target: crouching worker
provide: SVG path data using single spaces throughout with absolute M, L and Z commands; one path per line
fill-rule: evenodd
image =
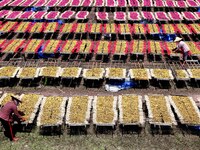
M 13 116 L 16 116 L 20 121 L 21 122 L 25 121 L 25 117 L 24 119 L 19 113 L 17 107 L 21 102 L 22 104 L 22 102 L 19 97 L 19 96 L 15 95 L 17 96 L 11 96 L 11 101 L 6 103 L 0 110 L 0 119 L 1 123 L 5 130 L 4 133 L 4 135 L 10 139 L 10 141 L 17 141 L 20 139 L 16 137 L 15 136 L 15 131 L 13 129 L 13 124 L 12 126 L 14 119 L 13 121 Z
M 175 43 L 176 41 L 177 47 L 172 50 L 172 51 L 177 53 L 181 53 L 183 57 L 183 63 L 185 63 L 185 62 L 191 54 L 190 50 L 188 46 L 183 40 L 182 38 L 178 37 L 176 37 L 174 41 Z

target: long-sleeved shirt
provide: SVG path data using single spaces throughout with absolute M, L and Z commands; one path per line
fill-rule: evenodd
M 4 119 L 2 120 L 10 121 L 14 121 L 12 119 L 12 115 L 13 113 L 20 119 L 23 117 L 18 113 L 17 106 L 14 102 L 15 101 L 9 101 L 11 102 L 7 102 L 0 110 L 0 118 Z

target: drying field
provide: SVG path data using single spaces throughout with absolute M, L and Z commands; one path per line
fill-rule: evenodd
M 10 94 L 19 94 L 23 102 L 18 108 L 25 113 L 26 121 L 19 126 L 17 136 L 21 138 L 18 142 L 12 143 L 5 138 L 0 127 L 0 150 L 14 149 L 21 150 L 51 150 L 69 149 L 76 150 L 95 149 L 99 150 L 144 149 L 174 149 L 193 150 L 200 149 L 200 111 L 200 30 L 200 0 L 171 1 L 153 0 L 0 0 L 0 107 L 10 100 Z M 177 36 L 181 37 L 189 47 L 191 55 L 183 66 L 181 54 L 172 51 L 176 46 L 174 40 Z M 133 87 L 113 93 L 105 90 L 105 84 L 115 85 L 122 89 L 128 86 Z
M 87 135 L 84 133 L 79 133 L 70 135 L 67 127 L 64 128 L 62 135 L 58 135 L 46 136 L 40 135 L 38 131 L 40 129 L 36 126 L 30 133 L 22 132 L 18 132 L 16 136 L 20 137 L 20 141 L 15 143 L 11 143 L 4 137 L 1 131 L 0 137 L 1 141 L 0 145 L 2 150 L 13 149 L 20 149 L 25 150 L 34 149 L 47 149 L 51 150 L 64 149 L 106 149 L 110 150 L 119 149 L 185 149 L 199 149 L 200 145 L 200 140 L 198 135 L 194 135 L 186 130 L 182 130 L 178 127 L 174 128 L 173 133 L 171 134 L 152 134 L 150 127 L 148 123 L 146 123 L 144 128 L 141 133 L 137 134 L 136 132 L 124 132 L 123 135 L 118 125 L 116 129 L 113 133 L 109 131 L 108 133 L 98 133 L 96 134 L 92 123 L 87 130 Z M 7 92 L 16 92 L 42 94 L 46 96 L 58 96 L 91 95 L 111 95 L 136 94 L 142 95 L 150 93 L 153 94 L 162 94 L 167 95 L 182 94 L 186 95 L 191 96 L 197 101 L 199 99 L 199 95 L 196 94 L 200 92 L 198 88 L 192 89 L 184 89 L 180 90 L 168 89 L 156 90 L 152 87 L 149 89 L 133 89 L 123 90 L 117 93 L 110 93 L 106 91 L 102 88 L 99 89 L 95 88 L 86 89 L 85 87 L 81 86 L 75 89 L 71 88 L 64 88 L 46 87 L 34 89 L 34 93 L 32 88 L 25 88 L 23 89 L 20 87 L 14 89 L 6 88 L 3 89 Z

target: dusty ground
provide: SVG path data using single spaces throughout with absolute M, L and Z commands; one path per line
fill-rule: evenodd
M 19 87 L 19 86 L 12 88 L 1 88 L 0 91 L 5 92 L 24 93 L 36 93 L 41 94 L 45 96 L 57 95 L 62 96 L 68 96 L 66 97 L 77 95 L 87 95 L 91 96 L 102 95 L 115 95 L 117 96 L 123 94 L 138 94 L 144 96 L 142 95 L 149 94 L 155 94 L 174 95 L 181 95 L 192 96 L 197 103 L 198 104 L 200 100 L 200 88 L 195 88 L 189 87 L 189 89 L 184 88 L 178 89 L 170 88 L 172 89 L 161 89 L 150 86 L 149 88 L 145 89 L 131 88 L 133 89 L 122 90 L 118 92 L 114 93 L 106 91 L 104 87 L 100 88 L 86 88 L 85 86 L 81 85 L 80 86 L 76 88 L 68 87 L 59 87 L 61 86 L 56 87 L 52 86 L 43 86 L 35 88 L 29 88 L 31 87 L 25 88 Z

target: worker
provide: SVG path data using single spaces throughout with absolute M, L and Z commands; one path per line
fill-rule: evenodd
M 14 121 L 13 117 L 16 116 L 21 122 L 25 121 L 25 118 L 20 115 L 18 111 L 17 106 L 21 103 L 23 102 L 21 101 L 19 96 L 17 95 L 13 96 L 11 96 L 11 101 L 7 102 L 0 110 L 0 120 L 3 127 L 5 129 L 4 134 L 4 135 L 10 139 L 10 141 L 17 141 L 20 139 L 16 137 L 15 136 L 15 131 L 13 129 L 13 125 L 12 125 Z
M 176 37 L 174 41 L 175 43 L 176 41 L 177 47 L 172 50 L 174 52 L 181 53 L 183 56 L 183 62 L 184 62 L 189 58 L 187 57 L 191 55 L 191 54 L 190 50 L 188 46 L 183 40 L 182 38 L 178 37 Z

